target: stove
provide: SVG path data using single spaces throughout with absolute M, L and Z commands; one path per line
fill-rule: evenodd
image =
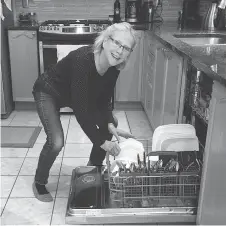
M 97 33 L 102 31 L 111 24 L 111 22 L 107 20 L 82 20 L 78 19 L 80 20 L 49 20 L 42 23 L 39 27 L 39 31 L 40 33 L 59 34 L 69 34 L 67 35 L 74 34 L 80 34 L 93 33 Z

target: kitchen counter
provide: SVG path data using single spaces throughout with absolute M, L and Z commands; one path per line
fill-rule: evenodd
M 190 33 L 199 35 L 200 34 L 207 34 L 211 33 L 207 31 L 189 30 L 185 30 L 181 31 L 177 29 L 176 25 L 168 24 L 164 24 L 160 27 L 152 31 L 157 38 L 164 44 L 170 48 L 174 51 L 178 52 L 180 54 L 186 55 L 194 66 L 199 70 L 203 71 L 205 73 L 213 79 L 218 81 L 226 87 L 226 45 L 222 46 L 217 45 L 207 46 L 192 46 L 186 43 L 181 41 L 180 39 L 173 36 L 175 34 L 190 34 Z M 226 31 L 220 32 L 214 32 L 214 34 L 226 34 Z
M 7 29 L 10 30 L 35 30 L 35 31 L 39 29 L 39 26 L 8 26 Z

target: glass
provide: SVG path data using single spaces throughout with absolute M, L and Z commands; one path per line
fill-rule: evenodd
M 110 38 L 113 43 L 113 45 L 114 43 L 117 48 L 122 48 L 124 52 L 125 49 L 127 52 L 132 52 L 133 50 L 134 49 L 130 48 L 127 46 L 122 45 L 120 42 L 114 39 L 110 36 L 109 38 Z

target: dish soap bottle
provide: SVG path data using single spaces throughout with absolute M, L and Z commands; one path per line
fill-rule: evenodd
M 116 23 L 120 22 L 120 4 L 119 0 L 115 0 L 114 5 L 114 22 Z

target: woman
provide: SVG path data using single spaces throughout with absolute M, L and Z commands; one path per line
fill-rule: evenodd
M 84 46 L 70 53 L 55 65 L 40 76 L 34 84 L 33 93 L 37 108 L 37 111 L 44 128 L 47 138 L 40 155 L 33 185 L 33 190 L 35 197 L 41 201 L 48 202 L 53 200 L 51 195 L 48 191 L 45 186 L 48 182 L 49 172 L 57 156 L 61 150 L 64 144 L 64 137 L 59 112 L 60 108 L 68 106 L 72 108 L 78 122 L 85 133 L 91 141 L 93 145 L 88 164 L 89 165 L 101 166 L 107 151 L 112 155 L 117 156 L 120 152 L 119 144 L 111 141 L 113 133 L 119 141 L 119 136 L 127 138 L 133 135 L 117 129 L 117 119 L 112 115 L 111 100 L 112 94 L 120 71 L 125 65 L 136 43 L 135 32 L 128 23 L 124 23 L 114 24 L 110 26 L 97 37 L 93 46 Z

